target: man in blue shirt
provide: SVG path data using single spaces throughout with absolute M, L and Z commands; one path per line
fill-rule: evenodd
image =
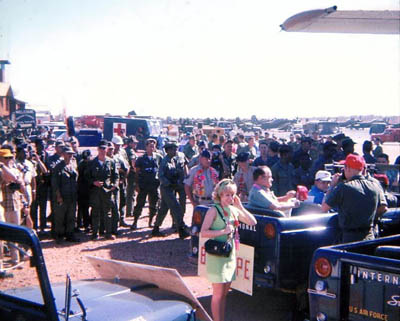
M 329 187 L 332 180 L 331 174 L 327 171 L 321 170 L 317 172 L 315 176 L 315 180 L 314 184 L 308 194 L 308 198 L 307 201 L 312 202 L 316 204 L 320 204 L 321 205 L 325 195 Z

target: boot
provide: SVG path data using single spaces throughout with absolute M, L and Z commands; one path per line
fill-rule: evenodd
M 190 236 L 191 235 L 189 231 L 189 228 L 185 225 L 183 225 L 183 226 L 179 228 L 178 232 L 179 234 L 179 238 L 183 240 L 184 239 Z
M 158 226 L 155 226 L 152 231 L 151 235 L 155 237 L 165 237 L 166 235 L 160 231 Z
M 69 235 L 66 237 L 66 241 L 76 243 L 80 242 L 80 240 L 73 235 Z
M 119 225 L 121 226 L 119 227 L 130 227 L 130 225 L 129 225 L 123 220 L 121 220 Z
M 132 230 L 136 230 L 137 228 L 137 220 L 136 218 L 130 228 Z

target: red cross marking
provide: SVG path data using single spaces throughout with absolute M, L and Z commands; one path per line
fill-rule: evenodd
M 113 123 L 113 134 L 116 134 L 120 136 L 121 135 L 121 131 L 124 130 L 125 130 L 126 133 L 126 124 L 124 123 Z

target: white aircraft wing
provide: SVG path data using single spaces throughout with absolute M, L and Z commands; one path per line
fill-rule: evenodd
M 282 30 L 289 32 L 302 32 L 325 33 L 345 33 L 378 34 L 400 34 L 400 11 L 395 10 L 375 11 L 351 10 L 353 11 L 337 11 L 337 6 L 324 9 L 320 9 L 307 11 L 299 13 L 287 19 L 281 26 Z

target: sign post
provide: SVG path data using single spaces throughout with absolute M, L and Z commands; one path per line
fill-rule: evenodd
M 31 109 L 22 109 L 20 110 L 16 110 L 12 115 L 12 120 L 19 124 L 21 128 L 34 127 L 36 126 L 36 114 L 35 110 Z

